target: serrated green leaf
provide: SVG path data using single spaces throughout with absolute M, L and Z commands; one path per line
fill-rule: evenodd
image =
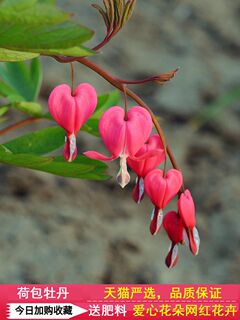
M 6 164 L 36 170 L 53 174 L 60 176 L 67 177 L 82 179 L 95 180 L 106 180 L 110 178 L 105 172 L 105 168 L 103 169 L 102 165 L 97 161 L 86 164 L 84 160 L 82 163 L 82 157 L 78 157 L 77 160 L 71 163 L 66 162 L 62 157 L 42 157 L 30 154 L 14 154 L 10 152 L 6 147 L 0 145 L 0 162 Z
M 47 154 L 53 151 L 58 149 L 63 146 L 64 142 L 65 133 L 63 129 L 59 127 L 51 127 L 32 132 L 27 134 L 10 141 L 3 145 L 14 154 L 23 153 L 33 154 L 38 155 L 42 155 Z
M 22 52 L 0 48 L 0 62 L 12 62 L 29 60 L 34 58 L 40 55 L 38 54 L 40 53 Z

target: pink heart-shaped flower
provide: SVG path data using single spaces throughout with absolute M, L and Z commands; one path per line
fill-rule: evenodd
M 95 90 L 90 84 L 86 83 L 82 83 L 76 88 L 74 96 L 71 92 L 71 89 L 68 85 L 64 84 L 58 86 L 54 88 L 50 95 L 48 103 L 49 107 L 49 111 L 52 116 L 56 122 L 70 134 L 75 133 L 75 134 L 79 131 L 81 127 L 94 112 L 97 104 L 97 95 Z
M 165 260 L 165 264 L 166 264 L 168 268 L 172 268 L 177 264 L 178 258 L 178 245 L 183 242 L 183 236 L 184 228 L 183 223 L 180 216 L 174 211 L 170 211 L 164 216 L 163 221 L 163 226 L 169 237 L 171 241 L 171 245 L 168 253 Z
M 189 228 L 193 228 L 196 224 L 195 211 L 195 207 L 193 199 L 189 190 L 188 189 L 181 193 L 180 197 L 178 201 L 178 207 L 179 213 L 181 216 L 185 227 Z
M 150 114 L 146 110 L 141 107 L 137 106 L 133 107 L 129 110 L 127 114 L 127 118 L 125 118 L 125 113 L 124 109 L 118 106 L 115 106 L 105 111 L 100 120 L 99 125 L 99 131 L 106 147 L 112 155 L 108 157 L 99 153 L 92 151 L 85 152 L 85 155 L 91 158 L 104 161 L 110 161 L 115 159 L 120 156 L 130 157 L 134 157 L 137 152 L 142 146 L 148 138 L 151 132 L 152 128 L 152 122 Z
M 184 228 L 182 220 L 180 216 L 174 211 L 170 211 L 164 216 L 163 221 L 163 226 L 168 235 L 170 240 L 175 244 L 182 243 L 183 241 L 183 232 Z
M 93 113 L 96 107 L 97 103 L 97 95 L 95 90 L 90 84 L 84 83 L 78 86 L 75 91 L 74 95 L 72 95 L 71 89 L 68 85 L 64 84 L 60 85 L 53 89 L 51 93 L 48 101 L 49 111 L 53 118 L 66 132 L 66 140 L 64 150 L 64 156 L 66 160 L 71 161 L 75 158 L 77 154 L 76 141 L 76 137 L 77 133 L 82 126 Z
M 166 206 L 173 197 L 177 194 L 180 189 L 182 185 L 183 180 L 181 172 L 179 170 L 173 169 L 168 170 L 165 177 L 163 175 L 163 170 L 155 169 L 148 173 L 144 180 L 145 190 L 152 202 L 157 208 L 162 209 Z
M 88 151 L 84 153 L 87 157 L 98 160 L 106 161 L 110 161 L 120 157 L 120 170 L 118 176 L 118 182 L 123 187 L 130 181 L 130 177 L 127 171 L 127 166 L 126 159 L 129 157 L 135 158 L 135 155 L 149 137 L 152 130 L 152 120 L 148 111 L 139 106 L 132 107 L 126 114 L 124 109 L 118 106 L 114 106 L 104 112 L 99 123 L 99 131 L 106 147 L 110 152 L 112 156 L 106 156 L 94 151 Z

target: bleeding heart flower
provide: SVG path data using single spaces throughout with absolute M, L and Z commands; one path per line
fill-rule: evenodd
M 184 228 L 182 220 L 180 216 L 174 211 L 170 211 L 164 216 L 163 221 L 163 226 L 167 233 L 171 241 L 171 245 L 170 246 L 169 251 L 166 257 L 165 262 L 168 268 L 172 268 L 173 267 L 177 264 L 178 258 L 178 245 L 183 242 L 183 234 Z
M 149 155 L 146 159 L 140 160 L 135 160 L 131 158 L 127 158 L 127 162 L 130 168 L 136 173 L 138 177 L 137 176 L 136 184 L 133 191 L 133 198 L 135 202 L 140 203 L 144 196 L 144 178 L 149 172 L 158 167 L 165 159 L 165 155 L 163 143 L 159 135 L 155 134 L 150 136 L 150 137 L 146 142 L 135 155 L 136 157 L 140 157 L 147 153 L 149 154 L 149 151 L 155 151 L 155 155 Z
M 99 123 L 99 131 L 106 147 L 110 151 L 112 155 L 109 157 L 94 151 L 89 151 L 84 153 L 87 157 L 98 160 L 107 161 L 111 161 L 119 157 L 120 157 L 120 170 L 117 176 L 117 180 L 122 187 L 124 187 L 130 182 L 130 176 L 127 170 L 127 162 L 126 160 L 128 157 L 136 159 L 136 154 L 150 136 L 152 129 L 152 121 L 149 112 L 139 106 L 134 106 L 125 114 L 124 109 L 118 106 L 114 106 L 104 112 Z M 143 158 L 149 156 L 146 153 Z
M 66 132 L 66 139 L 64 149 L 64 156 L 67 161 L 73 161 L 77 155 L 76 138 L 77 133 L 83 125 L 94 112 L 97 104 L 97 95 L 95 89 L 91 85 L 86 83 L 81 83 L 76 89 L 73 96 L 69 86 L 65 84 L 60 85 L 53 89 L 51 93 L 48 101 L 49 111 L 53 118 Z
M 196 255 L 198 254 L 200 243 L 200 239 L 197 228 L 196 228 L 195 207 L 194 202 L 190 192 L 187 188 L 181 195 L 178 201 L 178 207 L 179 213 L 182 219 L 186 232 L 185 234 L 184 232 L 184 239 L 187 244 L 189 244 L 189 247 L 193 254 Z
M 177 194 L 180 189 L 182 185 L 183 180 L 182 175 L 180 171 L 175 169 L 170 169 L 166 174 L 166 176 L 163 175 L 163 170 L 155 169 L 148 173 L 144 180 L 145 190 L 155 207 L 152 214 L 151 218 L 150 231 L 153 235 L 157 234 L 160 229 L 162 223 L 163 213 L 162 209 L 166 206 L 173 197 Z

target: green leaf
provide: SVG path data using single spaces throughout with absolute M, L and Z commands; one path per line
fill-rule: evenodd
M 81 56 L 92 55 L 94 52 L 81 46 L 82 43 L 88 40 L 93 36 L 93 32 L 89 29 L 76 22 L 70 21 L 71 14 L 60 9 L 53 5 L 55 1 L 46 1 L 22 0 L 18 1 L 14 0 L 4 0 L 0 6 L 0 46 L 11 51 L 2 53 L 2 60 L 11 61 L 28 59 L 32 57 L 25 52 L 40 54 L 49 55 L 60 54 L 72 56 Z M 24 52 L 21 57 L 18 52 Z
M 98 103 L 95 111 L 92 117 L 90 118 L 95 119 L 100 119 L 100 118 L 104 111 L 105 111 L 109 108 L 118 104 L 120 100 L 120 95 L 118 90 L 114 90 L 114 91 L 107 93 L 103 95 L 98 96 Z
M 43 115 L 42 106 L 40 104 L 33 102 L 18 102 L 13 104 L 13 107 L 31 116 L 37 117 L 41 117 Z
M 58 149 L 63 146 L 65 137 L 65 133 L 63 129 L 59 127 L 51 127 L 32 132 L 27 134 L 10 141 L 4 144 L 5 147 L 13 153 L 26 153 L 30 154 L 41 155 L 46 154 Z
M 81 129 L 81 130 L 86 132 L 97 137 L 99 137 L 100 136 L 98 128 L 99 120 L 97 119 L 90 119 L 86 122 L 88 123 L 85 123 Z
M 55 5 L 56 4 L 56 0 L 38 0 L 41 1 L 43 3 L 45 3 L 49 5 Z
M 4 47 L 9 49 L 23 51 L 29 51 L 38 49 L 39 51 L 45 49 L 63 49 L 72 47 L 77 46 L 82 43 L 88 40 L 92 37 L 93 33 L 91 30 L 76 23 L 68 21 L 60 24 L 37 26 L 38 25 L 15 23 L 11 21 L 8 23 L 0 21 L 0 47 Z
M 36 170 L 53 174 L 60 176 L 82 179 L 95 180 L 106 180 L 111 177 L 105 173 L 106 166 L 103 168 L 102 164 L 97 161 L 88 161 L 88 164 L 83 158 L 85 157 L 78 157 L 74 162 L 70 163 L 66 162 L 62 157 L 42 157 L 34 155 L 28 154 L 14 154 L 9 151 L 5 146 L 0 146 L 0 162 L 6 164 Z
M 20 10 L 25 9 L 34 5 L 37 1 L 38 0 L 2 0 L 0 3 L 0 8 L 11 8 L 13 10 Z
M 31 61 L 30 70 L 30 77 L 32 80 L 32 93 L 33 99 L 31 100 L 35 101 L 37 98 L 39 94 L 42 82 L 43 77 L 42 73 L 42 69 L 40 59 L 36 58 Z
M 9 86 L 4 82 L 0 80 L 0 96 L 7 97 L 13 95 L 17 95 L 17 92 Z
M 36 25 L 40 25 L 51 24 L 61 23 L 69 19 L 71 15 L 55 6 L 39 3 L 40 4 L 35 4 L 31 6 L 23 7 L 20 8 L 11 6 L 0 7 L 0 21 L 3 22 L 9 23 L 9 19 L 14 19 L 14 24 L 18 23 L 19 24 L 31 24 L 32 26 Z
M 78 45 L 80 46 L 61 49 L 35 49 L 37 50 L 31 49 L 31 51 L 35 51 L 40 53 L 40 54 L 48 56 L 48 55 L 52 56 L 53 55 L 59 55 L 76 57 L 80 57 L 91 56 L 96 54 L 96 52 L 88 48 Z
M 100 119 L 104 111 L 105 111 L 110 107 L 118 104 L 120 99 L 120 95 L 118 90 L 114 90 L 114 91 L 108 93 L 100 96 L 98 96 L 98 104 L 95 112 L 92 116 L 84 125 L 81 130 L 82 130 L 91 134 L 95 136 L 99 136 L 98 125 Z
M 0 48 L 0 62 L 3 61 L 9 62 L 22 61 L 29 60 L 34 58 L 40 55 L 38 54 L 40 53 L 22 52 Z
M 3 105 L 1 106 L 0 107 L 0 117 L 1 117 L 8 112 L 9 108 L 9 105 Z
M 35 100 L 39 92 L 42 80 L 41 66 L 38 58 L 34 58 L 29 66 L 23 62 L 5 62 L 0 65 L 0 76 L 8 86 L 12 88 L 12 94 L 14 95 L 16 94 L 25 99 L 21 100 L 31 101 Z

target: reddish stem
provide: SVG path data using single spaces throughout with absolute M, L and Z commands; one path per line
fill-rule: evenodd
M 152 77 L 148 77 L 144 79 L 138 80 L 129 80 L 119 79 L 118 78 L 119 82 L 126 84 L 135 84 L 133 85 L 140 84 L 144 84 L 144 83 L 156 81 L 158 78 L 158 76 L 150 76 Z
M 75 95 L 74 82 L 74 66 L 73 62 L 70 63 L 71 67 L 71 93 L 73 97 Z
M 33 122 L 37 122 L 43 119 L 41 118 L 29 118 L 22 120 L 5 128 L 1 130 L 0 131 L 0 136 L 5 134 L 9 132 L 24 126 L 30 124 L 35 123 Z

